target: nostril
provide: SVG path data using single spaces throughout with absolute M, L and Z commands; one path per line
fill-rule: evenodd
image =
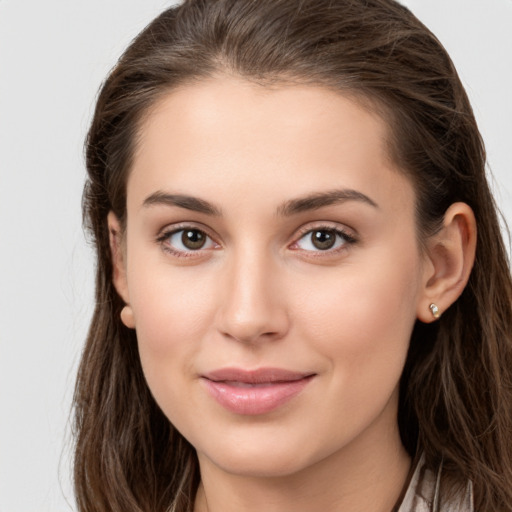
M 275 307 L 271 312 L 259 318 L 254 317 L 244 317 L 239 314 L 231 316 L 225 314 L 221 317 L 218 330 L 226 337 L 244 343 L 252 343 L 277 340 L 283 337 L 289 331 L 289 324 L 287 316 L 284 311 L 280 311 Z
M 224 285 L 218 299 L 218 308 L 216 320 L 216 329 L 224 336 L 240 342 L 249 343 L 278 340 L 289 330 L 289 322 L 285 298 L 280 291 L 282 288 L 267 254 L 258 253 L 253 244 L 244 250 L 236 253 L 226 268 L 226 273 L 223 277 Z
M 252 343 L 260 341 L 271 341 L 281 337 L 280 333 L 276 331 L 265 331 L 255 326 L 252 328 L 247 328 L 247 325 L 243 328 L 240 327 L 236 328 L 232 328 L 228 331 L 223 332 L 224 336 L 243 343 Z

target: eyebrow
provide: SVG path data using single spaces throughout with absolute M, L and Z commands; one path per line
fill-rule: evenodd
M 277 208 L 277 214 L 280 216 L 290 216 L 312 210 L 320 209 L 324 207 L 349 201 L 356 201 L 364 203 L 378 209 L 377 203 L 361 192 L 351 189 L 337 189 L 329 191 L 313 193 L 309 195 L 287 201 Z M 222 212 L 218 207 L 205 200 L 192 196 L 181 194 L 172 194 L 160 191 L 157 191 L 146 198 L 143 203 L 143 207 L 149 207 L 157 205 L 174 206 L 204 214 L 214 216 L 221 216 Z
M 319 209 L 324 207 L 349 201 L 358 201 L 369 205 L 375 208 L 379 208 L 376 202 L 361 192 L 351 189 L 338 189 L 330 191 L 314 193 L 300 198 L 290 200 L 286 202 L 278 208 L 277 213 L 283 216 L 289 216 L 307 211 Z
M 171 194 L 160 191 L 157 191 L 146 198 L 143 203 L 143 207 L 149 207 L 157 205 L 175 206 L 189 210 L 213 216 L 221 216 L 221 211 L 217 207 L 206 201 L 192 196 L 180 194 Z

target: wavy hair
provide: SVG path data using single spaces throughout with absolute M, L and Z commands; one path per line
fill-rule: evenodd
M 86 144 L 87 179 L 83 199 L 84 222 L 97 249 L 96 305 L 79 370 L 74 397 L 76 447 L 74 465 L 76 498 L 80 512 L 191 512 L 200 477 L 194 449 L 173 427 L 154 401 L 143 376 L 135 332 L 124 327 L 119 318 L 123 303 L 113 287 L 107 215 L 112 210 L 123 224 L 126 211 L 126 184 L 141 121 L 157 100 L 177 86 L 227 73 L 264 85 L 298 83 L 316 84 L 358 97 L 369 108 L 375 109 L 389 125 L 389 151 L 398 168 L 413 181 L 417 198 L 417 220 L 420 242 L 436 231 L 449 204 L 462 200 L 474 210 L 478 227 L 476 261 L 463 296 L 433 325 L 416 322 L 400 386 L 399 423 L 402 440 L 410 455 L 421 449 L 428 467 L 435 468 L 442 458 L 449 489 L 471 478 L 478 512 L 512 512 L 512 282 L 496 209 L 486 178 L 484 148 L 466 93 L 444 48 L 428 29 L 395 0 L 188 0 L 161 13 L 129 46 L 101 88 Z

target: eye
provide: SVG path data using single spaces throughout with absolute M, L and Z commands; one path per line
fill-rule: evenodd
M 348 244 L 354 243 L 355 239 L 342 231 L 334 228 L 318 228 L 307 231 L 294 245 L 294 247 L 307 251 L 332 251 L 340 248 Z
M 159 239 L 165 249 L 175 253 L 189 253 L 201 250 L 210 249 L 217 247 L 217 244 L 202 230 L 195 228 L 184 228 L 163 234 Z

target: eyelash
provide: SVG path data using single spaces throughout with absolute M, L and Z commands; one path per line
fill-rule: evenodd
M 353 235 L 337 226 L 327 225 L 322 225 L 318 226 L 307 226 L 302 229 L 301 230 L 295 242 L 291 246 L 292 250 L 297 250 L 306 253 L 313 257 L 318 257 L 336 255 L 340 252 L 348 249 L 348 247 L 357 243 L 358 239 Z M 312 237 L 313 234 L 319 232 L 329 232 L 334 234 L 336 238 L 340 238 L 343 239 L 342 244 L 334 248 L 311 250 L 301 249 L 297 244 L 308 236 Z M 338 243 L 338 240 L 335 240 L 334 244 Z
M 299 231 L 298 237 L 295 240 L 289 247 L 290 249 L 307 253 L 314 257 L 320 257 L 323 255 L 333 255 L 347 249 L 347 246 L 356 244 L 359 240 L 354 236 L 341 228 L 328 225 L 313 226 L 308 226 Z M 159 243 L 163 250 L 171 254 L 176 257 L 184 258 L 193 257 L 197 257 L 202 251 L 220 247 L 220 245 L 208 234 L 206 230 L 190 225 L 182 225 L 166 231 L 157 237 L 157 243 Z M 186 250 L 177 249 L 168 242 L 170 237 L 189 230 L 200 233 L 206 237 L 208 242 L 215 244 L 215 247 L 200 248 L 196 250 L 192 249 Z M 297 244 L 308 235 L 312 236 L 314 232 L 333 232 L 335 236 L 343 239 L 343 243 L 339 246 L 334 248 L 311 250 L 301 249 Z
M 187 250 L 178 250 L 169 243 L 165 243 L 173 236 L 186 231 L 191 231 L 200 233 L 206 237 L 208 244 L 208 240 L 218 246 L 220 246 L 205 230 L 192 225 L 180 225 L 182 226 L 177 226 L 172 229 L 165 231 L 160 235 L 158 237 L 156 241 L 159 243 L 163 250 L 171 254 L 176 257 L 186 258 L 189 257 L 197 257 L 198 253 L 211 248 L 204 249 L 203 247 L 196 250 L 191 249 Z

